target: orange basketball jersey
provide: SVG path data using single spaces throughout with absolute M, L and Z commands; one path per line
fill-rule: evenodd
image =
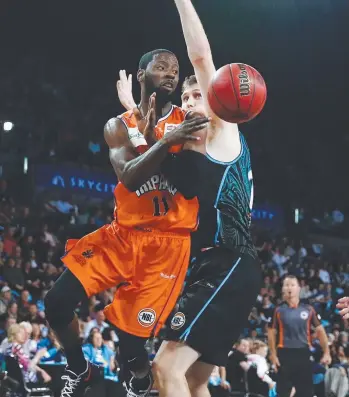
M 198 219 L 198 202 L 196 198 L 187 201 L 182 195 L 161 173 L 157 173 L 150 178 L 134 192 L 130 192 L 120 181 L 117 185 L 114 192 L 116 205 L 115 210 L 115 219 L 117 223 L 124 227 L 130 228 L 155 229 L 164 232 L 171 232 L 175 233 L 190 232 L 196 230 Z M 137 128 L 137 123 L 132 110 L 124 113 L 118 117 L 124 124 L 127 129 L 130 141 L 139 153 L 144 153 L 148 148 L 146 140 Z M 158 121 L 156 128 L 156 135 L 159 140 L 169 131 L 184 121 L 185 113 L 181 108 L 173 105 L 169 113 Z

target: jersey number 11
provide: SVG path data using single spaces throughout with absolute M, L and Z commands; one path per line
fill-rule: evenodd
M 167 202 L 166 197 L 160 197 L 156 196 L 153 198 L 154 210 L 153 216 L 163 216 L 167 214 L 169 210 L 169 206 Z

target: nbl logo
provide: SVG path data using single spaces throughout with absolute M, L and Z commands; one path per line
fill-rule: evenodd
M 185 320 L 185 315 L 181 312 L 177 312 L 174 316 L 171 321 L 171 327 L 173 330 L 177 330 L 181 328 L 185 323 L 186 319 Z
M 156 316 L 156 314 L 154 310 L 149 308 L 145 308 L 147 309 L 142 309 L 138 314 L 138 322 L 144 327 L 148 327 L 152 326 L 155 322 Z

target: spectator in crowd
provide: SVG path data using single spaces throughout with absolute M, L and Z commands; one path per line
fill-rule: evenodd
M 32 357 L 36 352 L 38 349 L 38 343 L 40 342 L 41 338 L 41 332 L 40 325 L 36 323 L 32 323 L 32 332 L 29 345 L 30 356 Z
M 42 338 L 38 343 L 37 346 L 38 349 L 45 349 L 46 353 L 44 357 L 42 357 L 41 362 L 51 362 L 49 361 L 61 362 L 65 361 L 62 349 L 56 336 L 53 331 L 54 330 L 49 329 L 48 334 L 46 338 Z
M 247 356 L 250 352 L 250 342 L 246 339 L 241 339 L 236 343 L 231 351 L 228 356 L 228 361 L 226 369 L 226 378 L 230 385 L 233 391 L 245 391 L 246 387 L 245 382 L 245 373 L 248 371 L 249 367 L 247 360 Z
M 91 362 L 104 368 L 105 378 L 114 381 L 118 380 L 116 375 L 114 371 L 116 370 L 115 356 L 114 352 L 104 343 L 101 332 L 97 328 L 92 329 L 85 345 L 83 345 L 83 351 L 86 358 Z
M 7 308 L 9 304 L 12 300 L 12 295 L 11 290 L 8 286 L 4 286 L 1 290 L 0 307 L 0 315 L 3 315 L 7 310 Z
M 104 369 L 105 387 L 105 392 L 107 397 L 123 396 L 126 392 L 121 389 L 120 391 L 120 385 L 118 385 L 118 377 L 116 373 L 117 364 L 115 358 L 115 352 L 109 348 L 103 339 L 102 334 L 97 328 L 93 328 L 91 331 L 86 343 L 83 347 L 83 352 L 86 359 L 95 364 L 100 366 Z
M 26 383 L 37 383 L 41 381 L 47 383 L 51 381 L 51 377 L 42 369 L 38 365 L 40 360 L 46 353 L 46 349 L 39 350 L 36 354 L 33 359 L 30 359 L 28 355 L 24 352 L 23 346 L 27 338 L 25 328 L 15 324 L 11 325 L 8 331 L 8 339 L 9 343 L 5 352 L 5 356 L 14 356 L 22 366 L 22 370 L 24 378 Z
M 248 391 L 254 393 L 264 395 L 268 395 L 269 390 L 273 390 L 276 386 L 276 382 L 268 375 L 269 367 L 266 359 L 268 352 L 268 348 L 267 344 L 261 341 L 255 341 L 252 348 L 251 353 L 247 357 L 248 362 L 249 366 L 248 377 Z
M 33 328 L 29 351 L 31 360 L 43 345 L 47 350 L 41 361 L 64 362 L 64 356 L 50 331 L 45 327 L 44 308 L 44 295 L 63 270 L 60 258 L 64 249 L 59 241 L 66 241 L 67 235 L 77 237 L 85 234 L 84 229 L 89 227 L 89 231 L 106 222 L 112 211 L 110 204 L 90 204 L 85 200 L 80 202 L 72 197 L 49 196 L 45 195 L 34 203 L 25 198 L 19 206 L 6 187 L 6 201 L 0 201 L 0 214 L 5 224 L 5 231 L 0 233 L 0 341 L 6 340 L 8 327 L 22 321 L 30 322 Z M 281 285 L 283 277 L 288 274 L 295 274 L 299 276 L 301 285 L 300 298 L 314 303 L 321 317 L 322 322 L 330 336 L 333 368 L 338 369 L 337 365 L 345 367 L 347 338 L 343 332 L 349 323 L 341 320 L 340 314 L 333 309 L 333 303 L 339 298 L 349 292 L 349 254 L 334 256 L 324 244 L 315 259 L 311 244 L 304 240 L 294 244 L 291 239 L 283 237 L 261 240 L 259 254 L 264 275 L 264 284 L 255 307 L 252 311 L 242 339 L 230 353 L 226 370 L 226 379 L 234 390 L 244 391 L 246 387 L 244 377 L 249 366 L 247 356 L 250 352 L 249 342 L 265 341 L 267 334 L 266 326 L 269 322 L 276 305 L 280 304 L 282 299 Z M 109 290 L 90 300 L 90 304 L 83 302 L 78 311 L 81 328 L 81 338 L 85 340 L 93 330 L 103 332 L 103 346 L 107 346 L 115 358 L 117 351 L 118 335 L 105 321 L 103 309 L 113 298 L 114 290 Z M 214 389 L 222 394 L 225 390 L 224 368 L 216 371 L 221 383 Z M 312 341 L 314 348 L 313 355 L 318 354 L 319 348 L 316 338 Z M 148 354 L 155 354 L 156 344 L 152 344 Z M 40 204 L 50 202 L 54 205 Z
M 85 332 L 85 339 L 87 339 L 90 334 L 91 330 L 94 328 L 96 328 L 102 333 L 105 328 L 109 327 L 109 325 L 103 320 L 105 320 L 105 316 L 103 310 L 104 309 L 103 305 L 99 304 L 95 306 L 94 310 L 95 314 L 95 318 L 91 320 L 86 324 L 84 332 Z
M 25 281 L 23 273 L 20 267 L 16 266 L 16 264 L 15 260 L 11 257 L 9 257 L 6 263 L 4 270 L 4 275 L 3 273 L 4 278 L 8 283 L 10 287 L 11 288 L 18 292 L 22 291 L 24 287 Z
M 349 391 L 349 384 L 348 380 L 349 376 L 349 347 L 343 350 L 343 356 L 346 357 L 342 361 L 326 371 L 325 378 L 325 397 L 346 397 Z

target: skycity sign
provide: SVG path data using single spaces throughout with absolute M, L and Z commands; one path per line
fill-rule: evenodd
M 113 174 L 96 171 L 91 171 L 83 169 L 83 168 L 60 165 L 41 165 L 36 167 L 35 172 L 35 184 L 38 189 L 50 189 L 54 188 L 72 194 L 78 194 L 106 199 L 107 197 L 111 198 L 117 182 L 116 178 Z

